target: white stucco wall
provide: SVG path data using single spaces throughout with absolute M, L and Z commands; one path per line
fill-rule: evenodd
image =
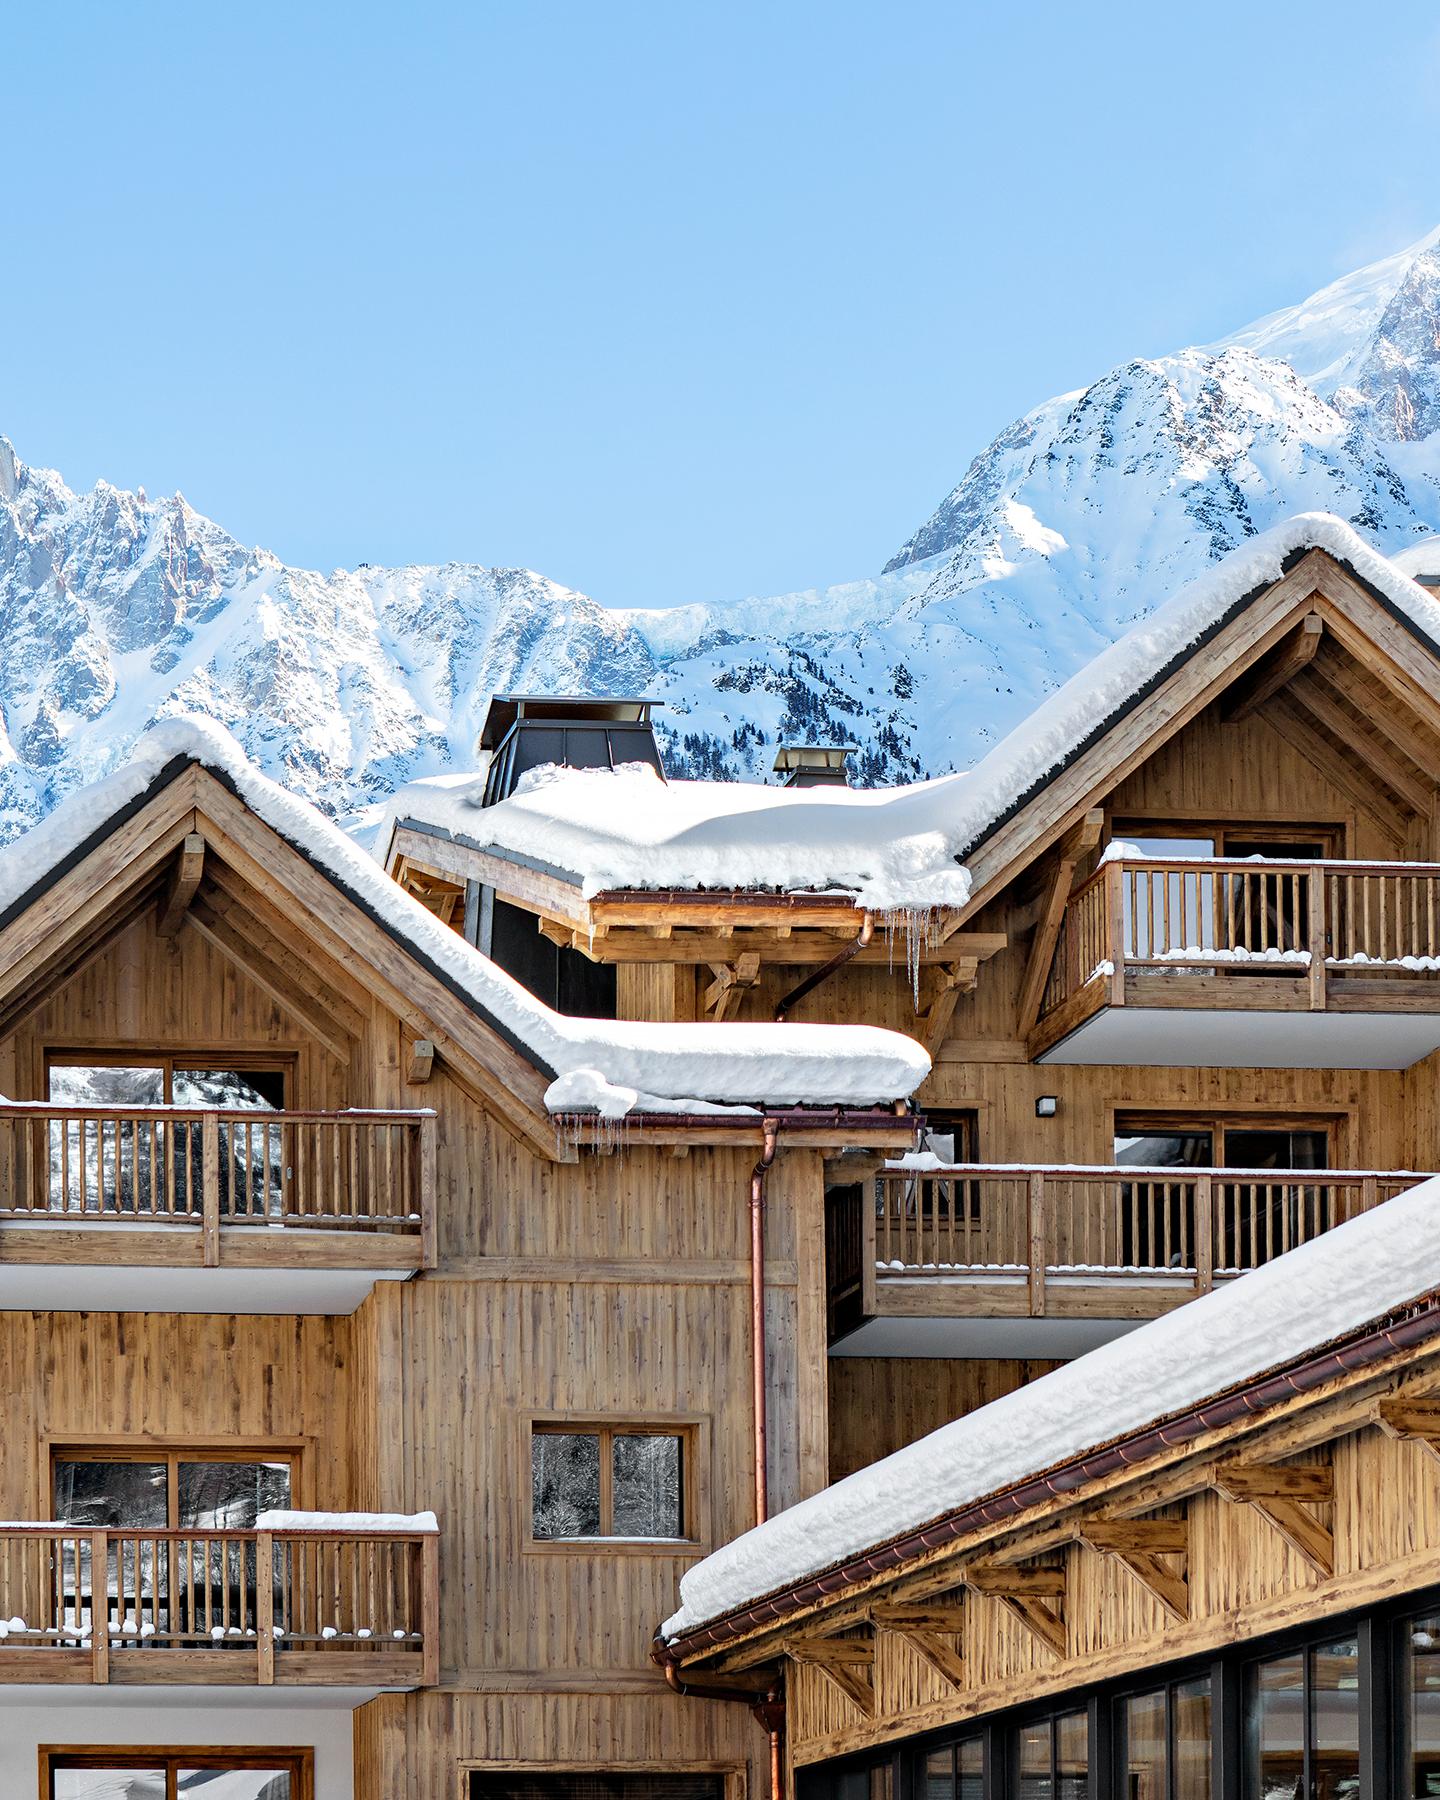
M 6 1800 L 33 1800 L 38 1795 L 37 1752 L 42 1745 L 157 1744 L 245 1747 L 271 1744 L 314 1749 L 315 1800 L 352 1800 L 352 1709 L 371 1697 L 371 1692 L 324 1693 L 314 1690 L 218 1690 L 214 1687 L 167 1690 L 0 1687 L 0 1795 Z

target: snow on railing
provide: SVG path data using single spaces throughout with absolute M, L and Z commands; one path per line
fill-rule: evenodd
M 877 1179 L 874 1204 L 867 1208 L 865 1254 L 884 1277 L 1025 1277 L 1042 1302 L 1046 1277 L 1085 1276 L 1174 1280 L 1204 1292 L 1216 1279 L 1257 1267 L 1427 1179 L 1408 1171 L 1264 1170 L 974 1164 L 921 1169 L 886 1169 Z
M 10 1678 L 6 1658 L 16 1650 L 81 1652 L 90 1658 L 92 1681 L 109 1681 L 112 1656 L 137 1656 L 129 1679 L 145 1679 L 142 1652 L 233 1652 L 235 1681 L 268 1684 L 276 1679 L 277 1662 L 303 1655 L 332 1660 L 305 1662 L 305 1680 L 361 1682 L 372 1664 L 377 1679 L 395 1679 L 397 1654 L 413 1665 L 413 1685 L 433 1685 L 438 1678 L 438 1537 L 430 1514 L 387 1527 L 352 1528 L 343 1514 L 331 1529 L 88 1528 L 57 1522 L 0 1524 L 0 1682 Z M 156 1663 L 156 1680 L 175 1679 Z M 224 1679 L 229 1665 L 221 1664 L 211 1678 Z
M 434 1115 L 416 1110 L 319 1112 L 195 1109 L 163 1106 L 124 1108 L 6 1102 L 0 1105 L 0 1220 L 75 1222 L 82 1219 L 204 1227 L 208 1262 L 222 1225 L 324 1228 L 427 1236 L 433 1216 Z
M 1126 969 L 1175 975 L 1240 976 L 1262 969 L 1297 978 L 1297 1001 L 1312 1010 L 1325 1007 L 1327 976 L 1368 973 L 1394 978 L 1440 973 L 1440 865 L 1407 863 L 1309 862 L 1254 858 L 1156 859 L 1124 855 L 1108 857 L 1067 903 L 1045 990 L 1043 1012 L 1051 1012 L 1097 978 L 1109 981 L 1111 1002 L 1122 1005 Z

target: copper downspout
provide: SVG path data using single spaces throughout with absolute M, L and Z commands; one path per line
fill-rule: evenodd
M 779 1127 L 776 1120 L 766 1117 L 763 1126 L 763 1151 L 752 1172 L 750 1186 L 751 1306 L 754 1491 L 755 1524 L 764 1523 L 768 1517 L 767 1382 L 765 1330 L 765 1261 L 764 1228 L 766 1205 L 766 1178 L 776 1155 Z
M 784 1800 L 783 1759 L 784 1695 L 782 1686 L 772 1685 L 762 1688 L 745 1688 L 738 1679 L 733 1686 L 722 1686 L 719 1682 L 700 1683 L 685 1679 L 664 1645 L 657 1639 L 655 1658 L 663 1669 L 667 1684 L 674 1693 L 682 1697 L 747 1703 L 757 1721 L 767 1733 L 769 1741 L 770 1785 L 771 1800 Z
M 784 996 L 777 1004 L 774 1015 L 776 1022 L 783 1022 L 796 1004 L 856 956 L 872 941 L 874 930 L 874 915 L 868 909 L 863 915 L 862 925 L 857 937 L 834 957 L 815 970 Z

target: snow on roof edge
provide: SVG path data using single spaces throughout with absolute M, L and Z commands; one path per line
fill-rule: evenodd
M 187 763 L 198 763 L 231 787 L 245 805 L 328 876 L 553 1083 L 585 1074 L 614 1109 L 627 1089 L 636 1095 L 633 1110 L 687 1110 L 690 1103 L 867 1106 L 907 1098 L 929 1072 L 930 1060 L 920 1045 L 898 1033 L 865 1026 L 721 1023 L 692 1025 L 576 1019 L 552 1011 L 392 881 L 367 853 L 314 807 L 260 773 L 226 729 L 197 715 L 165 719 L 139 739 L 130 758 L 113 773 L 70 795 L 47 818 L 0 851 L 0 924 L 9 919 L 125 814 L 137 809 Z
M 1432 1178 L 1299 1248 L 1075 1360 L 872 1464 L 736 1538 L 688 1569 L 680 1580 L 680 1606 L 660 1629 L 668 1642 L 759 1602 L 1114 1441 L 1243 1386 L 1434 1291 L 1440 1259 L 1440 1176 Z

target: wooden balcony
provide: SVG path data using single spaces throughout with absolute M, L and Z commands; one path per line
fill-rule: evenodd
M 0 1307 L 95 1309 L 349 1312 L 379 1278 L 403 1278 L 435 1263 L 435 1117 L 423 1111 L 270 1112 L 148 1107 L 133 1110 L 8 1103 L 0 1106 Z
M 1278 862 L 1258 859 L 1110 860 L 1070 897 L 1064 911 L 1035 1029 L 1029 1039 L 1030 1055 L 1043 1062 L 1201 1066 L 1405 1068 L 1440 1047 L 1440 865 L 1412 863 Z
M 91 1530 L 47 1523 L 0 1525 L 0 1621 L 0 1683 L 413 1688 L 438 1682 L 439 1630 L 438 1537 L 432 1530 L 285 1531 Z
M 930 1171 L 886 1170 L 852 1207 L 848 1228 L 831 1229 L 830 1306 L 832 1339 L 847 1336 L 847 1353 L 923 1353 L 955 1354 L 961 1333 L 873 1329 L 875 1321 L 1017 1321 L 1009 1332 L 988 1334 L 1016 1347 L 995 1353 L 1044 1356 L 1046 1342 L 1065 1343 L 1065 1333 L 1024 1329 L 1045 1321 L 1108 1327 L 1091 1334 L 1097 1342 L 1120 1326 L 1158 1316 L 1390 1199 L 1426 1177 L 1408 1172 L 955 1165 Z

